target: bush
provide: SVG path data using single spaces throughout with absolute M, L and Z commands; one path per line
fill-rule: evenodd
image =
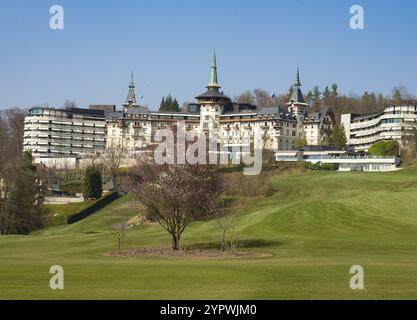
M 231 196 L 255 197 L 262 196 L 266 197 L 273 195 L 274 189 L 269 175 L 264 172 L 259 175 L 253 176 L 246 176 L 239 172 L 227 174 L 226 183 L 226 192 L 225 190 L 226 195 Z
M 88 206 L 84 207 L 73 214 L 68 216 L 67 221 L 68 224 L 72 224 L 86 218 L 87 217 L 95 213 L 103 208 L 115 200 L 119 197 L 117 192 L 113 192 L 107 194 L 101 198 L 96 201 L 92 203 Z
M 338 164 L 324 164 L 318 163 L 314 164 L 310 163 L 306 163 L 306 168 L 312 170 L 319 170 L 332 171 L 336 171 L 339 169 Z
M 101 197 L 103 192 L 102 187 L 102 179 L 100 171 L 97 167 L 93 166 L 90 166 L 86 168 L 84 181 L 83 191 L 83 195 L 85 199 L 97 199 Z
M 397 156 L 399 153 L 399 145 L 397 141 L 393 140 L 382 140 L 375 143 L 369 148 L 368 153 L 372 156 Z

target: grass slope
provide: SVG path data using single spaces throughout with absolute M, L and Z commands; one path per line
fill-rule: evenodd
M 273 177 L 277 192 L 269 198 L 251 202 L 240 215 L 238 225 L 240 237 L 245 240 L 245 250 L 270 253 L 273 257 L 258 259 L 208 260 L 106 257 L 103 253 L 116 248 L 116 240 L 110 229 L 122 213 L 133 217 L 137 212 L 128 196 L 119 199 L 98 213 L 76 224 L 48 229 L 39 235 L 0 237 L 0 299 L 26 298 L 31 299 L 45 298 L 58 299 L 112 298 L 143 299 L 313 299 L 352 299 L 417 298 L 417 170 L 413 168 L 398 172 L 380 174 L 362 173 L 313 172 L 300 176 Z M 184 235 L 185 245 L 210 247 L 218 246 L 219 231 L 215 221 L 194 223 Z M 169 246 L 168 235 L 154 224 L 129 231 L 126 247 Z M 65 272 L 65 291 L 53 291 L 49 289 L 49 267 L 54 264 L 63 265 Z M 365 268 L 365 291 L 352 291 L 349 287 L 349 267 L 358 264 Z

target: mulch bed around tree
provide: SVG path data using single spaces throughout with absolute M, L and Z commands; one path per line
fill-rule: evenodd
M 239 259 L 260 258 L 264 258 L 272 256 L 266 253 L 249 252 L 239 251 L 234 252 L 230 251 L 223 252 L 219 250 L 209 249 L 190 249 L 178 251 L 174 251 L 169 248 L 139 248 L 133 249 L 123 250 L 120 255 L 118 251 L 107 252 L 105 255 L 115 257 L 137 257 L 160 258 L 180 258 L 203 259 Z

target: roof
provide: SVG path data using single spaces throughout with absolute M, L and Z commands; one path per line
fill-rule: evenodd
M 326 107 L 324 108 L 318 112 L 307 113 L 306 120 L 317 122 L 321 122 L 326 115 L 330 113 L 333 113 L 333 111 L 331 107 Z
M 293 86 L 293 91 L 290 99 L 290 103 L 295 102 L 301 103 L 305 103 L 305 102 L 301 89 L 301 85 L 299 69 L 298 67 L 297 70 L 296 79 Z
M 31 111 L 37 109 L 48 110 L 62 112 L 73 114 L 83 115 L 100 118 L 104 118 L 106 113 L 102 110 L 97 110 L 82 108 L 63 108 L 43 107 L 33 107 L 28 110 Z
M 150 112 L 148 108 L 146 107 L 133 107 L 135 106 L 127 108 L 126 115 L 136 115 L 149 114 Z
M 295 117 L 294 115 L 288 112 L 288 109 L 284 108 L 282 108 L 278 106 L 279 107 L 265 107 L 260 109 L 257 114 L 263 116 L 261 115 L 268 116 L 266 115 L 273 116 L 274 116 L 275 119 L 290 119 L 288 118 L 294 119 Z
M 200 100 L 201 99 L 212 99 L 210 98 L 223 99 L 229 100 L 231 99 L 222 93 L 224 92 L 220 92 L 216 90 L 208 89 L 206 92 L 196 97 L 196 99 Z
M 301 90 L 299 86 L 294 86 L 294 89 L 290 99 L 291 102 L 294 102 L 305 103 L 305 101 Z
M 126 100 L 125 104 L 136 104 L 137 102 L 136 100 L 135 87 L 133 75 L 133 71 L 132 70 L 131 77 L 131 81 L 130 81 L 128 94 Z

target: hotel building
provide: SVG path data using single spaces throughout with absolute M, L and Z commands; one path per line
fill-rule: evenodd
M 50 158 L 81 157 L 90 153 L 101 152 L 105 149 L 107 131 L 105 114 L 116 107 L 112 106 L 90 106 L 90 109 L 71 108 L 69 109 L 57 109 L 46 107 L 35 107 L 30 109 L 28 116 L 25 117 L 23 151 L 31 151 L 34 158 Z
M 321 145 L 326 141 L 335 123 L 335 118 L 331 108 L 325 108 L 321 112 L 307 113 L 308 106 L 305 102 L 301 89 L 301 84 L 298 70 L 296 80 L 293 86 L 293 91 L 290 101 L 283 107 L 264 107 L 247 104 L 235 103 L 220 90 L 221 86 L 218 82 L 216 57 L 214 53 L 209 82 L 206 87 L 206 91 L 196 97 L 196 103 L 190 104 L 180 112 L 153 112 L 137 103 L 133 78 L 130 83 L 126 101 L 123 105 L 123 111 L 107 114 L 107 148 L 125 148 L 129 153 L 133 153 L 153 143 L 153 138 L 155 130 L 175 125 L 178 121 L 184 121 L 187 130 L 197 129 L 201 132 L 212 131 L 217 137 L 218 142 L 227 147 L 246 146 L 253 143 L 255 133 L 258 129 L 262 134 L 265 148 L 273 150 L 293 150 L 297 139 L 306 139 L 307 143 L 313 145 Z
M 133 155 L 154 142 L 155 130 L 171 127 L 181 121 L 185 124 L 186 130 L 195 129 L 200 132 L 214 131 L 217 141 L 227 147 L 239 147 L 253 145 L 255 132 L 261 132 L 265 148 L 273 150 L 294 150 L 297 139 L 305 139 L 309 145 L 323 145 L 330 134 L 336 121 L 331 108 L 326 108 L 319 112 L 308 112 L 308 105 L 305 101 L 301 89 L 301 84 L 298 70 L 290 101 L 284 106 L 266 107 L 234 102 L 220 90 L 221 86 L 218 81 L 216 56 L 214 52 L 209 83 L 206 86 L 206 91 L 196 97 L 196 102 L 188 105 L 179 112 L 157 112 L 137 103 L 133 73 L 129 86 L 128 94 L 122 110 L 117 111 L 115 106 L 90 106 L 90 109 L 59 109 L 38 107 L 32 108 L 25 120 L 24 143 L 24 150 L 30 150 L 35 158 L 63 158 L 68 157 L 81 158 L 92 153 L 101 153 L 107 148 L 123 148 L 129 155 Z
M 367 152 L 373 143 L 382 140 L 396 140 L 401 144 L 407 136 L 413 135 L 413 131 L 417 126 L 416 122 L 417 118 L 417 102 L 411 102 L 395 105 L 391 105 L 380 112 L 362 115 L 350 114 L 342 114 L 341 121 L 344 127 L 348 145 L 356 152 Z

